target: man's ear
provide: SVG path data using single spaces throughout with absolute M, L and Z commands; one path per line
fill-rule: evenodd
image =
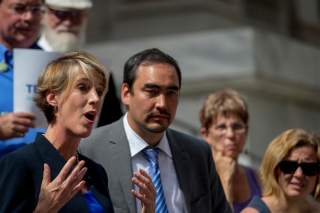
M 128 106 L 129 104 L 130 96 L 133 94 L 131 94 L 129 85 L 127 83 L 123 83 L 121 86 L 121 100 L 124 105 Z
M 49 104 L 50 105 L 55 108 L 58 106 L 57 97 L 58 96 L 54 93 L 51 92 L 46 95 L 46 100 Z

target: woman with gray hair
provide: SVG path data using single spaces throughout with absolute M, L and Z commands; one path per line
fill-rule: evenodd
M 254 170 L 248 166 L 240 165 L 238 161 L 239 156 L 242 152 L 245 145 L 249 127 L 248 123 L 249 115 L 247 105 L 242 96 L 236 91 L 232 89 L 224 89 L 209 95 L 205 101 L 200 112 L 201 132 L 202 136 L 207 143 L 210 144 L 217 171 L 221 180 L 222 184 L 227 200 L 232 206 L 235 213 L 239 212 L 248 205 L 253 196 L 257 195 L 261 195 L 260 183 Z

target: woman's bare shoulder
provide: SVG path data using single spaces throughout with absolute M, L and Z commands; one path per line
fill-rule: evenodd
M 247 207 L 240 212 L 242 213 L 258 213 L 260 212 L 256 209 L 251 207 Z

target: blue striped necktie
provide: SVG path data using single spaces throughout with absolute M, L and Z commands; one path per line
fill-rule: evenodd
M 152 148 L 148 147 L 143 150 L 143 152 L 144 156 L 149 163 L 150 166 L 149 173 L 152 179 L 152 181 L 156 190 L 156 213 L 168 213 L 168 209 L 167 208 L 164 194 L 161 182 L 159 165 L 158 164 L 158 159 L 159 149 L 157 148 Z

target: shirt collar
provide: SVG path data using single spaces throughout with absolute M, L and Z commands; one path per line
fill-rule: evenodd
M 7 48 L 2 44 L 0 44 L 0 56 L 2 56 L 0 63 L 4 63 L 3 62 L 6 64 L 12 69 L 13 65 L 13 51 L 12 51 Z M 9 69 L 5 70 L 8 71 L 8 70 Z
M 37 44 L 42 48 L 47 51 L 53 51 L 53 49 L 49 43 L 44 35 L 42 35 L 38 41 L 38 42 Z
M 0 43 L 0 54 L 2 55 L 7 51 L 9 50 L 4 46 L 4 45 Z
M 132 157 L 133 157 L 139 153 L 145 148 L 149 146 L 147 142 L 138 135 L 130 126 L 127 119 L 127 113 L 126 113 L 123 119 L 124 128 L 127 138 L 129 145 L 131 156 Z M 160 141 L 157 145 L 156 147 L 157 147 L 169 157 L 172 158 L 172 155 L 167 136 L 164 134 Z

